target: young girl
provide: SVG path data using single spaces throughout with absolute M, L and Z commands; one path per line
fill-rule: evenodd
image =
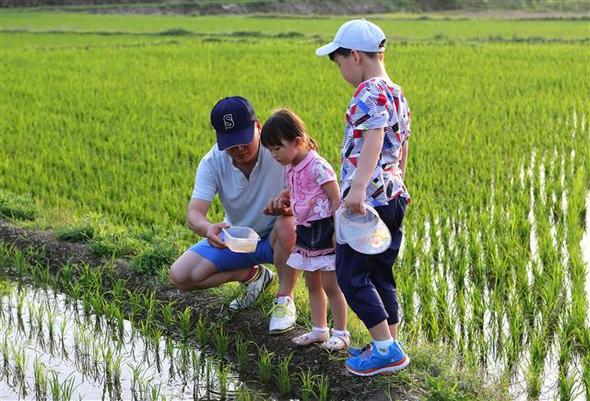
M 311 331 L 292 339 L 295 344 L 302 346 L 320 342 L 325 349 L 340 350 L 348 347 L 350 343 L 350 335 L 346 329 L 346 301 L 338 286 L 335 271 L 334 223 L 333 218 L 334 212 L 340 205 L 340 195 L 335 173 L 330 164 L 317 153 L 316 143 L 307 133 L 304 123 L 296 114 L 287 109 L 280 109 L 273 114 L 262 127 L 261 141 L 279 163 L 286 166 L 285 177 L 287 188 L 276 199 L 289 199 L 288 203 L 296 219 L 296 244 L 286 264 L 295 269 L 303 270 L 309 293 L 311 313 L 313 327 Z M 326 293 L 332 309 L 334 327 L 331 336 L 327 325 Z
M 345 365 L 353 374 L 364 376 L 396 371 L 406 367 L 410 361 L 397 340 L 397 325 L 399 321 L 396 287 L 392 266 L 397 257 L 402 238 L 401 226 L 409 198 L 403 179 L 405 174 L 410 130 L 410 111 L 400 87 L 391 81 L 384 67 L 385 34 L 378 26 L 364 19 L 348 21 L 340 27 L 332 42 L 316 50 L 318 56 L 328 55 L 337 64 L 344 79 L 356 89 L 347 111 L 343 145 L 341 151 L 341 188 L 344 206 L 351 212 L 365 214 L 365 202 L 374 207 L 391 232 L 392 242 L 388 250 L 376 255 L 365 255 L 356 251 L 347 244 L 338 244 L 336 251 L 336 267 L 338 282 L 351 308 L 367 327 L 373 340 L 372 345 L 362 350 L 351 349 Z

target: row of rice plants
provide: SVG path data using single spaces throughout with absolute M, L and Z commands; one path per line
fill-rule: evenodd
M 282 395 L 300 393 L 303 399 L 327 399 L 329 391 L 328 382 L 324 376 L 297 369 L 290 365 L 290 359 L 277 361 L 270 352 L 234 336 L 231 341 L 221 322 L 213 327 L 202 319 L 194 322 L 190 307 L 177 312 L 171 304 L 156 299 L 153 293 L 141 294 L 117 290 L 120 286 L 115 285 L 112 290 L 105 291 L 103 281 L 108 281 L 109 268 L 92 270 L 86 266 L 76 272 L 76 280 L 62 282 L 64 275 L 71 278 L 72 270 L 66 267 L 64 274 L 52 275 L 37 274 L 38 281 L 64 287 L 68 293 L 79 293 L 79 301 L 50 290 L 18 286 L 15 291 L 0 298 L 0 317 L 3 322 L 4 344 L 11 344 L 15 338 L 23 338 L 24 343 L 18 350 L 28 349 L 23 358 L 37 361 L 33 367 L 15 356 L 22 355 L 11 348 L 3 352 L 7 381 L 10 390 L 22 397 L 34 390 L 38 399 L 43 399 L 43 387 L 32 381 L 39 366 L 60 366 L 58 377 L 72 370 L 66 381 L 74 395 L 107 394 L 111 400 L 124 398 L 160 400 L 178 396 L 198 398 L 209 397 L 247 399 L 268 398 L 263 393 L 250 390 L 238 381 L 234 371 L 245 372 L 250 357 L 258 355 L 258 376 L 263 384 L 276 386 Z M 3 262 L 13 263 L 19 276 L 31 275 L 33 271 L 49 271 L 40 266 L 28 264 L 21 252 L 2 246 Z M 169 336 L 176 334 L 170 328 L 176 325 L 180 328 L 180 339 L 176 340 Z M 226 358 L 231 354 L 237 356 L 238 362 L 236 367 Z M 95 386 L 82 384 L 88 378 Z M 132 321 L 125 319 L 128 310 Z M 84 289 L 70 291 L 67 287 Z
M 511 380 L 512 395 L 551 398 L 557 394 L 563 399 L 575 399 L 589 395 L 587 357 L 589 350 L 587 316 L 587 295 L 584 291 L 586 269 L 580 258 L 580 241 L 583 230 L 579 214 L 575 220 L 567 217 L 582 211 L 587 189 L 581 183 L 587 181 L 589 153 L 587 148 L 577 155 L 575 148 L 548 148 L 540 154 L 534 147 L 529 157 L 516 169 L 517 173 L 492 185 L 489 205 L 473 211 L 452 210 L 427 218 L 423 226 L 410 231 L 399 270 L 406 278 L 401 280 L 406 330 L 430 341 L 443 341 L 453 345 L 464 357 L 464 362 L 487 367 L 490 380 Z M 579 124 L 574 111 L 571 121 L 559 129 L 570 133 L 572 139 L 587 141 L 589 131 L 584 114 Z M 423 319 L 416 320 L 417 309 Z

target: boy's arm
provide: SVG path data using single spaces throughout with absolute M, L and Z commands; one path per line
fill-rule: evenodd
M 366 130 L 363 133 L 364 142 L 357 165 L 357 168 L 349 191 L 344 201 L 344 205 L 350 212 L 355 213 L 365 214 L 364 202 L 366 195 L 366 189 L 370 179 L 374 171 L 381 153 L 384 139 L 384 128 Z
M 409 142 L 407 139 L 403 144 L 401 149 L 400 160 L 399 164 L 401 171 L 403 180 L 405 177 L 407 165 L 407 161 L 409 149 Z

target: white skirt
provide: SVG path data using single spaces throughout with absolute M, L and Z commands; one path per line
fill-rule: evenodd
M 316 256 L 310 257 L 304 256 L 298 253 L 291 253 L 287 261 L 287 265 L 293 268 L 298 270 L 311 271 L 335 271 L 335 254 L 327 255 Z

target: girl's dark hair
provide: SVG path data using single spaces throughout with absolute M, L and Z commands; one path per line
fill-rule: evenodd
M 261 144 L 267 148 L 273 146 L 283 146 L 282 141 L 291 142 L 298 138 L 302 138 L 308 149 L 317 151 L 318 147 L 315 141 L 308 134 L 304 123 L 302 119 L 292 111 L 286 108 L 282 108 L 273 112 L 269 119 L 265 122 L 261 130 Z
M 331 53 L 329 55 L 330 60 L 333 61 L 336 55 L 340 55 L 344 57 L 346 57 L 351 54 L 351 49 L 348 49 L 340 47 Z M 369 58 L 373 59 L 381 52 L 365 52 L 363 51 L 362 53 L 366 54 Z M 384 40 L 380 43 L 379 48 L 381 48 L 385 50 L 386 43 L 386 39 L 382 39 Z

